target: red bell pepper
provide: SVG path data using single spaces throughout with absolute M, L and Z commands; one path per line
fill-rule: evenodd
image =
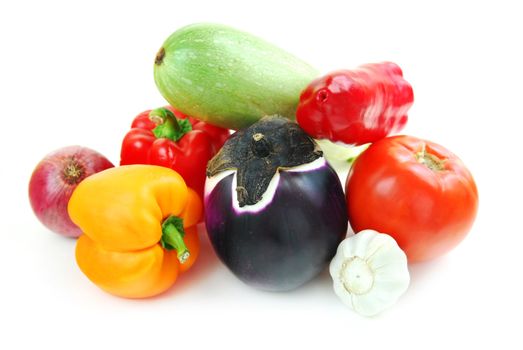
M 203 194 L 205 179 L 205 172 L 207 163 L 219 150 L 229 135 L 229 131 L 186 116 L 170 107 L 164 107 L 142 112 L 132 122 L 131 129 L 123 139 L 121 151 L 121 165 L 132 164 L 148 164 L 168 167 L 178 172 L 184 179 L 189 187 L 193 188 L 203 199 Z
M 318 139 L 325 139 L 350 145 L 359 145 L 376 141 L 401 130 L 407 122 L 407 111 L 413 103 L 413 91 L 411 85 L 404 79 L 400 67 L 390 62 L 363 65 L 354 70 L 344 70 L 336 71 L 314 80 L 301 94 L 296 116 L 298 124 L 311 136 Z

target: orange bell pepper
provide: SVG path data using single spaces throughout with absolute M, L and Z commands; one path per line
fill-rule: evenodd
M 130 298 L 146 298 L 162 293 L 174 283 L 179 272 L 183 272 L 192 266 L 199 252 L 199 244 L 196 226 L 202 214 L 202 203 L 196 192 L 187 187 L 181 176 L 171 169 L 150 165 L 129 165 L 110 169 L 93 175 L 82 181 L 73 192 L 68 205 L 68 211 L 72 221 L 82 229 L 83 234 L 79 237 L 76 247 L 76 258 L 78 266 L 89 279 L 103 290 L 118 296 Z

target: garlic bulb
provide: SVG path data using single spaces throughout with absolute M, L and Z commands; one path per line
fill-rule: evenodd
M 407 289 L 410 281 L 406 255 L 399 247 L 396 242 L 391 236 L 371 230 L 364 230 L 345 239 L 338 247 L 337 252 L 330 264 L 330 273 L 333 280 L 334 291 L 343 302 L 358 313 L 365 316 L 373 316 L 392 306 Z

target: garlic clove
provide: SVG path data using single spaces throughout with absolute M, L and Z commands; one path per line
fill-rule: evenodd
M 399 298 L 406 290 L 404 280 L 392 281 L 383 281 L 375 280 L 374 287 L 367 294 L 355 296 L 352 298 L 353 308 L 355 311 L 364 316 L 374 316 L 391 307 L 397 302 Z
M 355 234 L 346 238 L 353 242 L 359 242 L 356 244 L 353 243 L 349 244 L 345 244 L 341 243 L 340 246 L 342 246 L 342 251 L 345 257 L 350 257 L 357 256 L 361 258 L 365 258 L 368 253 L 367 247 L 374 237 L 370 234 L 359 235 L 366 231 L 371 231 L 369 230 L 364 230 L 356 234 Z
M 374 270 L 392 268 L 397 265 L 407 265 L 407 260 L 406 255 L 400 250 L 395 248 L 387 250 L 383 249 L 380 254 L 376 254 L 366 259 Z
M 381 289 L 377 288 L 373 288 L 373 290 L 368 293 L 364 295 L 354 296 L 352 299 L 353 305 L 353 309 L 359 314 L 364 316 L 371 317 L 376 315 L 382 312 L 383 310 L 392 306 L 393 302 L 391 304 L 390 300 L 389 293 Z

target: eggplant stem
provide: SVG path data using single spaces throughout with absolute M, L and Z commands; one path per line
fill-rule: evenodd
M 252 135 L 253 142 L 252 144 L 253 148 L 253 152 L 257 157 L 264 158 L 270 155 L 272 147 L 271 146 L 270 142 L 265 138 L 264 134 L 260 133 L 256 133 Z

